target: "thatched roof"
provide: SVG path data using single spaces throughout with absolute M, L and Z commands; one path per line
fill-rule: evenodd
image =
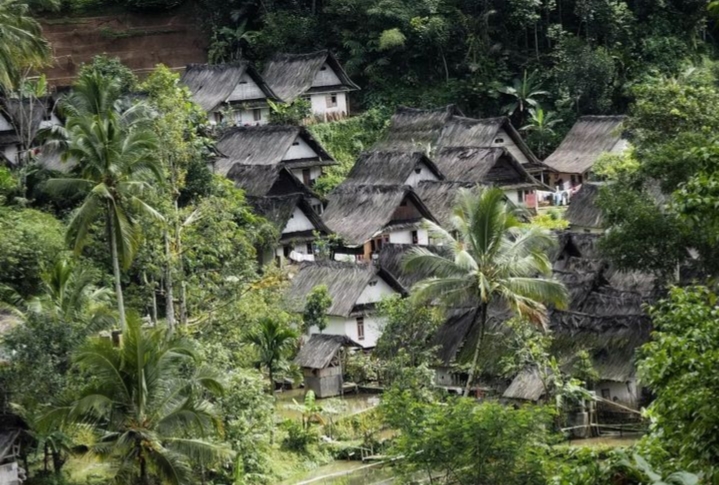
M 518 399 L 532 401 L 538 401 L 545 392 L 544 386 L 541 380 L 538 370 L 535 368 L 528 368 L 521 371 L 512 381 L 510 385 L 503 394 L 503 398 L 514 399 Z
M 191 64 L 187 66 L 181 80 L 191 91 L 193 100 L 207 112 L 212 112 L 222 105 L 230 96 L 246 72 L 262 91 L 268 99 L 278 100 L 277 96 L 250 63 L 246 61 L 237 61 L 239 62 L 218 65 L 196 64 Z
M 49 108 L 45 99 L 34 99 L 0 98 L 0 113 L 6 121 L 14 127 L 12 130 L 6 130 L 0 133 L 0 145 L 4 144 L 19 143 L 21 135 L 23 139 L 34 139 Z
M 410 272 L 405 270 L 403 265 L 403 261 L 407 254 L 415 246 L 404 244 L 391 244 L 387 243 L 382 246 L 378 257 L 377 264 L 382 268 L 394 276 L 405 288 L 410 289 L 418 282 L 430 276 L 430 275 L 415 271 Z M 436 254 L 444 254 L 447 249 L 440 246 L 429 246 L 424 248 Z
M 415 169 L 425 166 L 440 180 L 444 178 L 442 174 L 434 163 L 423 152 L 389 152 L 374 151 L 370 152 L 364 152 L 360 155 L 342 185 L 388 185 L 393 186 L 404 185 Z
M 220 154 L 236 163 L 263 165 L 275 165 L 283 162 L 284 158 L 298 137 L 310 146 L 318 156 L 312 160 L 311 165 L 316 166 L 332 165 L 336 163 L 331 156 L 309 132 L 306 128 L 297 126 L 283 125 L 265 125 L 261 126 L 235 127 L 227 130 L 218 141 L 216 147 Z M 290 160 L 283 163 L 290 165 L 296 164 Z
M 292 280 L 291 286 L 286 295 L 286 299 L 291 310 L 298 312 L 302 312 L 307 295 L 317 286 L 326 284 L 332 303 L 326 314 L 347 318 L 351 316 L 360 296 L 371 280 L 378 277 L 382 278 L 400 294 L 407 294 L 405 288 L 390 274 L 384 270 L 372 264 L 365 264 L 345 263 L 333 261 L 319 261 L 311 263 L 307 262 L 302 264 L 298 273 Z
M 577 121 L 557 149 L 543 163 L 549 167 L 561 173 L 582 174 L 590 170 L 600 155 L 613 150 L 622 137 L 622 127 L 625 116 L 584 116 Z
M 330 232 L 317 213 L 313 210 L 304 194 L 293 194 L 291 195 L 268 197 L 248 197 L 248 201 L 257 213 L 272 223 L 280 232 L 286 227 L 295 209 L 299 208 L 310 221 L 318 232 L 326 234 Z M 281 242 L 292 239 L 298 234 L 294 233 L 281 234 Z M 313 238 L 313 234 L 302 234 L 307 237 Z
M 234 182 L 236 187 L 243 189 L 248 196 L 258 197 L 273 196 L 280 196 L 294 194 L 304 194 L 308 196 L 313 196 L 312 192 L 293 175 L 288 169 L 281 165 L 250 165 L 234 163 L 227 173 L 227 177 Z
M 601 209 L 597 204 L 597 199 L 599 195 L 601 184 L 589 182 L 585 182 L 577 193 L 572 196 L 569 208 L 566 212 L 565 217 L 569 222 L 571 228 L 577 228 L 598 229 L 602 227 L 603 218 Z
M 348 337 L 343 335 L 312 334 L 309 339 L 301 348 L 293 362 L 300 367 L 312 369 L 323 369 L 328 366 L 337 352 L 343 347 L 356 347 L 361 348 L 361 346 Z
M 458 193 L 460 189 L 470 189 L 476 187 L 474 183 L 464 182 L 440 181 L 423 181 L 414 189 L 420 198 L 425 204 L 441 226 L 446 229 L 453 227 L 451 221 L 453 208 L 455 207 Z
M 339 186 L 328 197 L 328 203 L 323 215 L 323 220 L 331 230 L 341 236 L 345 244 L 351 246 L 358 246 L 363 244 L 388 225 L 393 219 L 395 212 L 403 201 L 411 202 L 418 210 L 421 218 L 437 221 L 413 190 L 407 186 Z
M 543 185 L 531 175 L 526 170 L 506 148 L 460 147 L 440 147 L 434 158 L 439 169 L 445 176 L 447 180 L 467 182 L 516 188 L 527 187 L 527 188 L 542 187 Z
M 313 52 L 302 54 L 293 54 L 281 53 L 274 56 L 266 65 L 262 75 L 273 90 L 283 101 L 289 103 L 311 90 L 314 79 L 321 67 L 326 63 L 337 75 L 342 85 L 331 87 L 335 91 L 349 91 L 360 89 L 348 76 L 336 58 L 327 50 Z
M 379 141 L 373 148 L 374 150 L 387 151 L 422 151 L 426 152 L 437 144 L 443 128 L 452 117 L 461 113 L 455 105 L 449 105 L 443 108 L 428 110 L 403 107 L 399 107 L 392 116 L 389 128 L 383 140 Z

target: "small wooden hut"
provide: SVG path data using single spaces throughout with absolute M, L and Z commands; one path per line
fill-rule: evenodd
M 263 77 L 282 100 L 287 103 L 291 103 L 300 98 L 304 98 L 310 101 L 312 114 L 328 119 L 335 119 L 348 116 L 350 112 L 348 93 L 361 89 L 349 77 L 333 54 L 327 50 L 321 50 L 315 52 L 298 54 L 278 53 L 268 61 L 263 72 Z
M 352 347 L 362 347 L 347 336 L 341 335 L 313 334 L 301 348 L 294 362 L 303 369 L 305 389 L 313 391 L 318 399 L 332 397 L 342 394 L 343 384 L 343 359 L 346 349 Z
M 628 146 L 628 141 L 622 129 L 626 116 L 584 116 L 578 120 L 556 150 L 551 155 L 545 159 L 544 164 L 553 171 L 549 176 L 548 184 L 554 186 L 562 184 L 564 189 L 578 185 L 586 181 L 594 164 L 602 154 L 607 153 L 622 154 Z

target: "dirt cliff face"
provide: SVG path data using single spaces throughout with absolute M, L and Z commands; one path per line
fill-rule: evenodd
M 135 14 L 131 13 L 94 17 L 78 17 L 42 20 L 43 31 L 53 50 L 53 65 L 44 70 L 50 84 L 59 87 L 70 85 L 76 76 L 82 63 L 90 61 L 94 55 L 104 54 L 118 58 L 139 75 L 151 71 L 156 65 L 161 63 L 175 70 L 181 70 L 189 63 L 203 63 L 207 61 L 207 36 L 202 30 L 191 6 L 178 11 L 156 14 Z

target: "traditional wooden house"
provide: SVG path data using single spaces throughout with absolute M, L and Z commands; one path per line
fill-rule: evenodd
M 398 107 L 391 119 L 386 135 L 371 148 L 378 151 L 398 151 L 413 152 L 417 151 L 429 153 L 438 146 L 439 137 L 446 124 L 456 116 L 463 116 L 462 112 L 454 105 L 449 105 L 443 108 L 429 110 L 404 107 Z
M 356 264 L 333 261 L 320 261 L 312 263 L 303 263 L 293 280 L 287 294 L 287 301 L 290 308 L 297 312 L 303 311 L 307 296 L 317 285 L 326 285 L 333 303 L 327 311 L 329 322 L 327 328 L 321 333 L 329 335 L 342 335 L 348 337 L 365 348 L 374 348 L 382 330 L 381 319 L 376 316 L 375 307 L 382 299 L 394 295 L 406 295 L 407 291 L 390 273 L 371 263 Z M 319 329 L 311 328 L 311 334 L 319 333 Z
M 507 197 L 512 203 L 525 206 L 532 209 L 537 209 L 538 204 L 537 189 L 550 189 L 533 177 L 508 148 L 483 148 L 454 146 L 439 148 L 434 157 L 435 162 L 448 181 L 458 181 L 491 186 L 497 186 L 503 189 Z
M 565 215 L 565 219 L 570 223 L 569 229 L 573 231 L 592 232 L 603 232 L 603 218 L 602 211 L 596 202 L 599 195 L 601 184 L 592 182 L 585 182 L 575 195 L 571 198 L 571 203 Z
M 279 234 L 278 246 L 272 251 L 262 255 L 262 263 L 268 263 L 273 259 L 281 265 L 285 260 L 298 261 L 315 261 L 315 250 L 314 243 L 318 236 L 328 236 L 330 232 L 322 221 L 318 214 L 313 210 L 307 198 L 304 194 L 297 193 L 283 196 L 257 197 L 248 197 L 248 201 L 253 207 L 256 213 L 262 216 L 275 226 Z
M 623 130 L 624 116 L 584 116 L 577 121 L 557 149 L 543 163 L 554 172 L 548 174 L 548 183 L 553 186 L 558 186 L 564 190 L 580 185 L 589 178 L 592 167 L 603 153 L 621 154 L 628 148 L 629 143 Z
M 294 363 L 303 369 L 305 390 L 312 390 L 317 398 L 325 398 L 332 397 L 342 394 L 343 386 L 343 375 L 344 371 L 343 364 L 346 352 L 349 348 L 361 346 L 345 335 L 313 334 L 304 344 L 295 358 Z
M 307 99 L 311 104 L 312 113 L 325 119 L 338 119 L 350 115 L 348 93 L 360 88 L 351 80 L 333 54 L 326 50 L 316 52 L 301 54 L 290 54 L 282 53 L 275 56 L 268 62 L 263 72 L 263 77 L 281 100 L 287 103 L 291 103 L 299 98 Z
M 311 187 L 322 174 L 325 167 L 336 164 L 335 160 L 309 132 L 306 128 L 297 126 L 273 125 L 266 126 L 239 127 L 228 130 L 218 141 L 216 148 L 221 154 L 214 165 L 214 172 L 225 175 L 233 163 L 240 163 L 246 165 L 282 165 L 292 172 L 295 176 L 307 186 Z
M 336 249 L 336 254 L 343 254 L 358 260 L 369 260 L 387 243 L 429 245 L 429 235 L 422 221 L 426 219 L 438 222 L 410 186 L 373 186 L 350 185 L 339 187 L 328 196 L 328 202 L 322 218 L 328 227 L 342 239 L 342 246 Z
M 386 152 L 372 151 L 362 153 L 357 160 L 342 185 L 347 186 L 360 186 L 364 185 L 385 186 L 409 186 L 416 187 L 421 181 L 436 181 L 445 179 L 443 175 L 434 163 L 427 156 L 420 152 Z
M 197 64 L 191 64 L 187 66 L 181 80 L 191 91 L 193 100 L 208 113 L 210 123 L 219 123 L 224 121 L 231 125 L 245 126 L 266 124 L 269 120 L 270 112 L 268 100 L 279 102 L 279 98 L 250 63 L 245 60 L 233 63 L 217 65 Z M 229 118 L 225 119 L 226 114 Z
M 31 99 L 0 98 L 0 160 L 11 167 L 19 163 L 23 147 L 32 147 L 37 133 L 43 124 L 48 127 L 58 118 L 49 110 L 46 99 Z

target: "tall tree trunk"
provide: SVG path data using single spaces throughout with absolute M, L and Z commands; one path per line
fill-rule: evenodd
M 113 270 L 115 282 L 115 287 L 118 309 L 120 323 L 120 327 L 123 331 L 126 327 L 126 320 L 124 302 L 121 283 L 121 277 L 115 226 L 113 222 L 112 211 L 112 206 L 110 202 L 108 202 L 108 220 Z
M 141 451 L 138 457 L 140 468 L 140 485 L 149 485 L 146 459 L 144 455 Z
M 468 378 L 464 393 L 465 397 L 469 395 L 470 389 L 473 381 L 477 373 L 478 361 L 480 353 L 480 349 L 484 338 L 485 328 L 487 317 L 487 311 L 488 303 L 481 303 L 474 317 L 474 321 L 471 329 L 479 320 L 480 332 L 476 344 Z
M 187 295 L 184 269 L 184 265 L 182 257 L 182 242 L 181 235 L 182 225 L 180 222 L 178 201 L 176 197 L 174 200 L 175 216 L 175 245 L 177 257 L 177 268 L 180 280 L 180 294 L 179 323 L 183 326 L 187 325 Z
M 166 313 L 167 324 L 170 329 L 175 329 L 175 319 L 174 298 L 172 274 L 172 257 L 170 249 L 170 238 L 168 232 L 164 230 L 165 254 L 166 259 L 165 276 Z

